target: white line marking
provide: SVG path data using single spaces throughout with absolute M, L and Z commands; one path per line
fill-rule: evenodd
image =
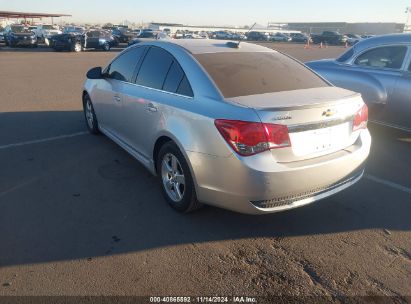
M 382 184 L 389 187 L 405 192 L 411 194 L 411 188 L 406 187 L 399 184 L 394 183 L 371 175 L 365 175 L 365 178 L 371 181 L 373 181 L 377 183 Z
M 41 139 L 28 141 L 24 142 L 16 143 L 0 146 L 0 150 L 16 147 L 34 144 L 47 142 L 57 140 L 68 138 L 75 137 L 83 135 L 88 134 L 88 132 L 79 132 L 77 133 L 69 134 L 52 137 Z

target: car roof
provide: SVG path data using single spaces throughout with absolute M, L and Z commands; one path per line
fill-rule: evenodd
M 241 42 L 238 48 L 233 46 L 237 41 L 230 41 L 207 39 L 176 39 L 174 40 L 161 41 L 161 43 L 174 44 L 179 46 L 185 49 L 192 54 L 218 53 L 233 52 L 237 53 L 242 52 L 275 52 L 274 50 L 258 45 L 245 42 Z
M 355 47 L 356 51 L 359 52 L 368 48 L 380 45 L 395 44 L 411 44 L 411 34 L 391 34 L 389 35 L 383 35 L 370 38 L 361 41 L 356 44 Z

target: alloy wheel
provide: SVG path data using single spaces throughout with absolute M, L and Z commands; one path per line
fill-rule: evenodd
M 161 166 L 161 174 L 162 178 L 163 186 L 169 198 L 175 202 L 180 202 L 184 198 L 185 190 L 185 178 L 183 170 L 181 165 L 179 161 L 176 156 L 170 153 L 164 155 Z
M 90 129 L 93 129 L 94 125 L 94 111 L 90 100 L 88 99 L 87 98 L 86 105 L 86 113 L 87 123 Z
M 74 47 L 74 51 L 76 52 L 80 52 L 82 49 L 82 48 L 80 43 L 76 43 Z

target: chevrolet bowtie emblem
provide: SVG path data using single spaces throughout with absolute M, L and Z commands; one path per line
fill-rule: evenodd
M 330 117 L 336 114 L 336 111 L 334 111 L 330 109 L 327 110 L 322 113 L 322 116 L 326 117 Z

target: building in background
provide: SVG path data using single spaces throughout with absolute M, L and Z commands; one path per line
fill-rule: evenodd
M 173 34 L 179 31 L 202 32 L 200 31 L 211 32 L 219 31 L 236 32 L 240 32 L 245 33 L 249 31 L 249 27 L 219 26 L 196 26 L 179 24 L 171 23 L 159 23 L 153 22 L 148 24 L 148 28 L 158 31 L 167 31 Z M 260 31 L 262 32 L 275 33 L 279 31 L 276 29 L 267 28 L 266 26 L 258 25 L 258 24 L 253 27 L 252 31 Z M 301 31 L 295 30 L 290 30 L 284 29 L 280 32 L 287 33 L 295 33 Z
M 322 33 L 324 31 L 337 31 L 341 33 L 351 33 L 361 35 L 379 35 L 397 33 L 403 33 L 405 28 L 405 24 L 401 23 L 358 23 L 336 22 L 324 22 L 302 23 L 279 23 L 271 22 L 268 24 L 268 28 L 275 28 L 279 30 L 300 31 L 305 33 L 318 34 Z
M 296 33 L 300 32 L 312 34 L 319 34 L 325 31 L 337 31 L 343 34 L 351 33 L 361 35 L 377 35 L 397 33 L 403 33 L 405 30 L 405 24 L 397 23 L 358 23 L 336 22 L 324 22 L 302 23 L 282 23 L 270 22 L 267 26 L 257 25 L 253 28 L 254 31 L 258 31 L 272 33 L 280 32 L 283 33 Z M 247 32 L 249 27 L 207 26 L 195 26 L 172 23 L 161 23 L 153 22 L 148 24 L 149 29 L 163 31 L 165 30 L 174 33 L 177 31 L 189 31 L 193 32 L 200 31 L 217 31 L 240 32 Z

